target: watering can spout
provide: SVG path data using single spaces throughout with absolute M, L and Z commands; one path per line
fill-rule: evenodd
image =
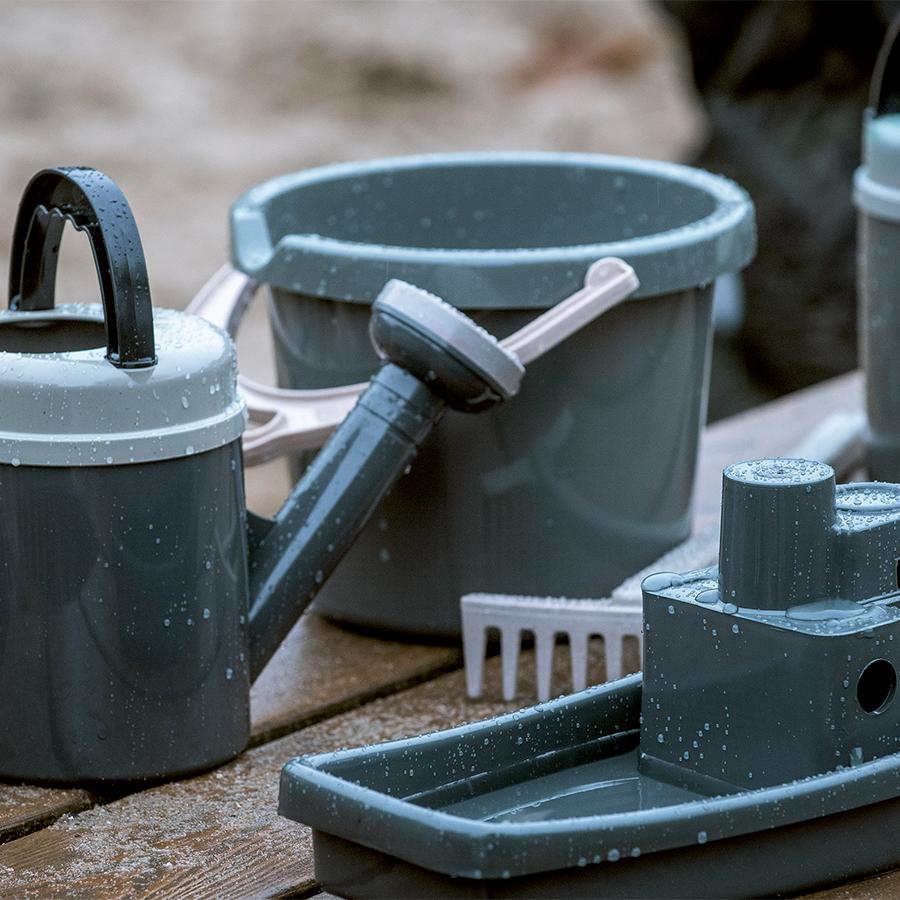
M 361 395 L 354 408 L 318 454 L 273 520 L 252 516 L 248 524 L 250 608 L 249 613 L 250 676 L 254 680 L 351 545 L 384 495 L 405 471 L 447 405 L 462 411 L 481 411 L 517 393 L 524 370 L 519 358 L 461 313 L 434 296 L 402 282 L 390 281 L 374 303 L 369 334 L 384 364 Z

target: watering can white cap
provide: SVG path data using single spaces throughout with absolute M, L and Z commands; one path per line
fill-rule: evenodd
M 47 466 L 94 466 L 130 464 L 184 457 L 219 447 L 240 437 L 245 424 L 244 405 L 236 390 L 236 352 L 227 333 L 195 315 L 157 307 L 153 312 L 157 363 L 145 368 L 119 368 L 109 362 L 102 329 L 96 347 L 55 352 L 22 352 L 0 349 L 0 395 L 4 411 L 0 429 L 0 464 Z M 51 322 L 57 329 L 78 322 L 84 334 L 84 323 L 103 323 L 103 308 L 98 304 L 62 304 L 53 309 L 32 312 L 0 310 L 0 348 L 26 345 L 15 340 L 12 329 L 39 329 Z

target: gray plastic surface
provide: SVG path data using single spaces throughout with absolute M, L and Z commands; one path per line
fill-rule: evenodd
M 830 466 L 801 459 L 782 458 L 758 462 L 737 463 L 724 470 L 719 566 L 723 592 L 728 601 L 741 607 L 774 610 L 783 610 L 806 601 L 809 596 L 825 596 L 829 572 L 827 561 L 828 543 L 822 538 L 834 519 L 834 473 Z
M 0 463 L 40 466 L 93 466 L 120 465 L 183 457 L 223 446 L 239 437 L 244 427 L 243 404 L 235 388 L 236 354 L 227 334 L 199 317 L 159 307 L 152 312 L 158 360 L 154 366 L 141 369 L 118 368 L 107 361 L 102 307 L 97 304 L 69 304 L 33 312 L 0 310 L 0 394 L 3 398 L 3 416 L 0 422 Z
M 328 166 L 279 177 L 251 189 L 231 208 L 232 256 L 234 266 L 259 281 L 294 293 L 370 304 L 388 278 L 407 280 L 464 310 L 545 308 L 579 288 L 587 265 L 604 256 L 622 257 L 633 267 L 641 283 L 635 296 L 653 296 L 711 282 L 719 275 L 741 269 L 753 255 L 755 240 L 752 204 L 744 191 L 727 179 L 673 163 L 586 154 L 509 152 L 423 155 Z
M 0 549 L 6 564 L 0 567 L 0 678 L 4 687 L 0 708 L 0 778 L 67 783 L 174 776 L 225 761 L 243 748 L 249 734 L 249 681 L 245 642 L 246 590 L 246 547 L 243 517 L 244 502 L 239 440 L 188 458 L 125 466 L 82 467 L 0 466 L 0 503 L 13 513 L 0 518 Z
M 879 480 L 900 481 L 900 367 L 896 350 L 900 345 L 900 304 L 896 287 L 900 282 L 900 116 L 900 49 L 897 42 L 899 20 L 895 20 L 888 32 L 880 52 L 872 82 L 871 105 L 865 112 L 863 130 L 863 163 L 854 176 L 854 200 L 858 209 L 857 291 L 858 295 L 860 357 L 866 376 L 866 408 L 868 419 L 866 446 L 870 475 Z
M 226 445 L 239 436 L 243 428 L 243 405 L 235 390 L 236 355 L 229 337 L 204 320 L 173 311 L 153 311 L 141 240 L 130 206 L 118 186 L 107 175 L 85 166 L 41 169 L 28 183 L 19 202 L 10 252 L 8 309 L 0 313 L 0 395 L 3 399 L 3 420 L 0 424 L 0 464 L 85 467 L 131 464 L 184 457 Z M 56 279 L 59 251 L 68 224 L 86 235 L 96 268 L 101 304 L 56 307 Z
M 428 341 L 435 342 L 442 351 L 463 364 L 472 367 L 477 382 L 487 381 L 505 400 L 517 394 L 524 374 L 524 366 L 514 354 L 505 350 L 496 339 L 467 316 L 435 296 L 402 281 L 392 280 L 382 289 L 372 308 L 378 313 L 369 328 L 378 328 L 388 319 L 397 320 L 392 327 L 400 325 L 421 335 Z M 426 372 L 422 374 L 425 380 L 437 380 L 437 374 Z
M 897 171 L 900 160 L 900 114 L 896 113 L 874 116 L 870 112 L 866 119 L 863 135 L 863 152 L 865 164 L 858 169 L 854 177 L 854 200 L 858 208 L 868 214 L 893 222 L 900 222 L 900 176 Z
M 830 468 L 810 461 L 756 460 L 726 469 L 720 566 L 682 575 L 660 573 L 644 579 L 644 673 L 490 721 L 382 745 L 294 759 L 283 768 L 279 811 L 314 828 L 317 877 L 326 888 L 350 896 L 414 896 L 426 892 L 459 896 L 755 896 L 795 892 L 900 865 L 900 845 L 883 831 L 900 825 L 900 703 L 896 698 L 900 632 L 897 550 L 900 545 L 900 485 L 863 483 L 835 487 Z M 820 561 L 824 574 L 817 580 L 784 565 L 796 547 Z M 756 559 L 761 597 L 731 596 L 728 584 L 741 585 L 750 559 Z
M 672 785 L 640 772 L 635 748 L 641 706 L 647 694 L 638 675 L 503 717 L 403 741 L 291 760 L 282 771 L 279 812 L 314 828 L 317 879 L 326 890 L 353 897 L 477 896 L 686 897 L 763 896 L 800 890 L 863 875 L 899 864 L 900 848 L 882 830 L 900 825 L 900 802 L 897 798 L 900 753 L 852 768 L 813 776 L 798 783 L 718 794 Z
M 866 406 L 868 425 L 866 437 L 867 460 L 871 476 L 881 480 L 900 480 L 900 368 L 897 349 L 900 345 L 900 307 L 895 286 L 900 283 L 900 221 L 861 211 L 859 216 L 858 233 L 859 252 L 858 287 L 860 327 L 859 332 L 861 361 L 866 374 Z
M 895 703 L 896 668 L 900 663 L 900 601 L 897 563 L 900 546 L 900 485 L 863 483 L 835 486 L 830 467 L 804 461 L 762 460 L 730 467 L 724 475 L 723 514 L 734 521 L 723 528 L 718 568 L 681 576 L 658 574 L 644 580 L 644 689 L 652 701 L 642 708 L 642 743 L 646 771 L 677 770 L 688 783 L 739 786 L 774 785 L 843 767 L 854 767 L 900 750 L 900 703 Z M 757 597 L 746 588 L 747 564 L 756 560 Z M 759 503 L 734 501 L 761 490 L 765 498 Z
M 745 194 L 729 182 L 685 167 L 608 157 L 542 154 L 472 154 L 363 163 L 292 175 L 258 187 L 235 205 L 231 224 L 235 263 L 253 276 L 269 279 L 279 385 L 291 388 L 318 388 L 365 381 L 379 365 L 367 338 L 369 301 L 389 276 L 415 272 L 412 281 L 471 313 L 482 326 L 501 339 L 532 320 L 534 308 L 551 306 L 580 286 L 590 262 L 610 252 L 627 260 L 641 279 L 640 298 L 608 312 L 531 365 L 516 401 L 486 413 L 487 421 L 447 415 L 407 476 L 399 481 L 318 599 L 317 610 L 353 624 L 400 633 L 457 638 L 460 631 L 458 597 L 475 591 L 591 597 L 607 592 L 687 536 L 698 438 L 705 417 L 713 278 L 743 266 L 754 252 L 753 210 Z M 267 229 L 279 235 L 264 262 Z M 346 240 L 318 239 L 331 228 Z M 293 469 L 297 474 L 312 456 L 307 454 Z
M 272 520 L 246 514 L 239 439 L 244 408 L 237 396 L 235 349 L 225 333 L 194 315 L 152 309 L 137 227 L 119 187 L 95 169 L 41 171 L 29 184 L 20 207 L 12 253 L 10 311 L 0 314 L 0 395 L 5 406 L 3 449 L 16 455 L 0 459 L 0 497 L 7 512 L 0 533 L 0 678 L 7 689 L 0 698 L 0 777 L 63 783 L 149 779 L 177 776 L 221 762 L 243 749 L 249 730 L 249 686 L 350 546 L 385 493 L 409 466 L 446 404 L 465 410 L 484 409 L 509 397 L 522 370 L 490 337 L 434 296 L 421 294 L 414 322 L 398 320 L 389 294 L 416 290 L 396 284 L 371 311 L 373 344 L 384 364 Z M 103 307 L 55 307 L 56 252 L 68 220 L 89 234 L 100 281 Z

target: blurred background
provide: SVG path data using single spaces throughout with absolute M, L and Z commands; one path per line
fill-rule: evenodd
M 0 221 L 10 235 L 19 194 L 32 173 L 46 165 L 77 164 L 101 167 L 119 183 L 132 205 L 142 233 L 156 304 L 181 307 L 228 256 L 227 215 L 230 203 L 250 186 L 280 173 L 334 161 L 425 151 L 477 149 L 544 149 L 603 152 L 691 162 L 730 176 L 748 189 L 757 205 L 760 253 L 741 281 L 721 286 L 709 417 L 720 417 L 855 367 L 854 222 L 849 183 L 858 160 L 861 116 L 878 47 L 898 2 L 683 2 L 592 2 L 374 2 L 73 2 L 0 2 Z M 70 229 L 62 247 L 60 298 L 92 299 L 97 293 L 86 241 Z M 256 378 L 273 378 L 263 306 L 259 302 L 243 328 L 240 348 L 241 367 Z M 283 477 L 273 469 L 254 472 L 249 486 L 270 485 Z M 0 267 L 6 272 L 8 243 L 0 240 Z

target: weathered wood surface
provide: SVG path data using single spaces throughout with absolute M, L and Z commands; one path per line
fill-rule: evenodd
M 253 749 L 228 765 L 200 777 L 155 788 L 75 816 L 67 816 L 52 826 L 0 847 L 0 897 L 213 897 L 264 897 L 314 889 L 310 830 L 276 814 L 278 774 L 283 763 L 294 755 L 385 740 L 430 731 L 508 711 L 529 700 L 527 686 L 533 683 L 532 658 L 530 654 L 523 655 L 521 703 L 500 702 L 498 660 L 488 662 L 486 700 L 465 700 L 463 672 L 457 671 Z M 896 896 L 900 886 L 899 872 L 821 894 L 830 900 Z M 564 653 L 556 659 L 559 677 L 564 677 Z
M 313 613 L 302 617 L 254 684 L 251 692 L 252 742 L 259 743 L 392 692 L 458 667 L 463 663 L 458 647 L 416 644 L 375 639 L 343 629 Z
M 530 654 L 523 655 L 520 703 L 500 703 L 497 660 L 489 661 L 487 702 L 466 701 L 461 671 L 435 676 L 459 664 L 459 654 L 450 649 L 383 642 L 346 632 L 312 615 L 302 620 L 253 689 L 252 704 L 256 746 L 233 762 L 202 776 L 160 786 L 72 815 L 63 815 L 55 824 L 0 846 L 0 893 L 4 896 L 267 896 L 314 889 L 309 831 L 278 817 L 276 811 L 278 773 L 284 761 L 294 755 L 373 742 L 443 728 L 521 706 L 534 696 Z M 704 437 L 699 468 L 696 511 L 699 524 L 711 522 L 718 514 L 721 469 L 735 460 L 790 451 L 822 417 L 836 410 L 860 408 L 861 380 L 852 374 L 709 427 Z M 14 822 L 48 823 L 65 811 L 77 811 L 93 800 L 86 793 L 23 788 L 0 788 L 0 834 Z M 822 894 L 830 898 L 884 896 L 900 893 L 899 873 L 882 876 Z M 565 684 L 566 653 L 557 654 L 558 683 Z M 424 684 L 367 702 L 418 681 Z
M 895 870 L 885 874 L 825 890 L 807 896 L 812 900 L 882 900 L 900 897 L 900 870 Z
M 95 802 L 93 795 L 86 791 L 78 789 L 57 789 L 43 788 L 30 785 L 0 785 L 0 842 L 10 840 L 50 823 L 65 813 L 76 812 L 87 808 Z
M 305 615 L 297 624 L 252 688 L 251 699 L 253 743 L 258 743 L 403 688 L 461 665 L 459 649 L 376 640 L 339 628 L 317 615 Z M 97 802 L 97 797 L 85 791 L 46 789 L 26 785 L 18 786 L 0 784 L 0 842 L 44 826 L 64 814 L 80 811 Z

